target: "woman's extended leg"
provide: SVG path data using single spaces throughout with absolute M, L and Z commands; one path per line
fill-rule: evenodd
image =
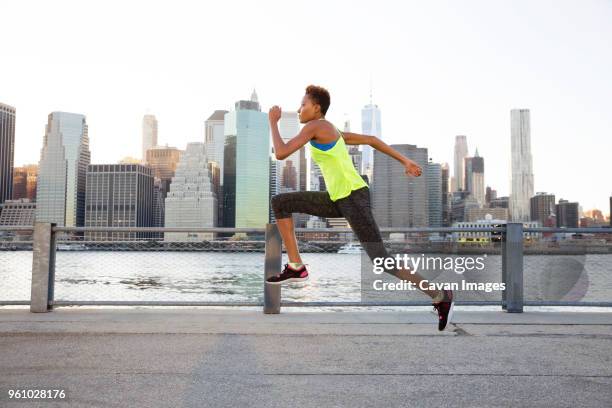
M 301 213 L 324 217 L 340 217 L 341 215 L 334 203 L 329 197 L 329 193 L 322 191 L 304 191 L 302 192 L 291 192 L 278 194 L 272 197 L 271 203 L 275 216 L 277 225 L 286 249 L 289 260 L 289 262 L 302 263 L 298 248 L 294 230 L 294 225 L 292 213 Z
M 370 201 L 369 188 L 365 187 L 361 189 L 353 191 L 351 195 L 336 202 L 342 214 L 348 221 L 371 260 L 378 257 L 390 257 L 384 245 L 380 231 L 371 211 Z M 419 287 L 418 285 L 424 278 L 416 272 L 412 272 L 410 268 L 404 269 L 400 267 L 385 271 L 403 280 L 412 282 Z M 421 290 L 431 297 L 434 301 L 439 301 L 443 299 L 444 295 L 443 291 L 437 290 Z

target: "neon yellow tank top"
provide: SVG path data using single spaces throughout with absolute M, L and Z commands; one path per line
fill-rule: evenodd
M 340 136 L 333 147 L 327 150 L 322 150 L 309 143 L 312 158 L 317 164 L 321 170 L 329 194 L 332 201 L 336 201 L 350 195 L 352 191 L 364 187 L 368 187 L 368 185 L 355 168 L 348 152 L 341 132 L 336 128 Z

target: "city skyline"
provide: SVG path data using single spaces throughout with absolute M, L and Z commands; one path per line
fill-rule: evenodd
M 580 198 L 573 198 L 569 201 L 575 201 L 579 202 L 581 209 L 585 212 L 589 212 L 593 210 L 603 210 L 603 214 L 609 217 L 611 216 L 610 211 L 606 212 L 606 207 L 588 207 L 584 206 Z M 106 164 L 113 163 L 118 164 L 123 162 L 121 161 L 130 156 L 124 156 L 111 161 L 96 163 L 91 164 Z M 499 186 L 494 185 L 487 183 L 484 185 L 489 187 L 494 188 L 498 191 L 498 196 L 502 196 L 499 193 L 500 189 Z M 155 118 L 155 114 L 148 113 L 143 116 L 143 120 L 149 117 Z M 34 163 L 27 163 L 21 165 L 23 166 L 28 166 L 37 165 L 38 161 Z M 478 149 L 476 146 L 474 156 L 482 158 L 478 153 Z M 453 180 L 449 180 L 449 185 L 450 191 L 453 191 L 452 184 Z M 448 162 L 435 161 L 435 163 L 442 165 L 443 164 L 448 164 Z M 161 148 L 165 147 L 160 144 L 157 144 L 151 147 Z M 57 112 L 52 112 L 52 113 L 75 114 L 70 112 Z M 473 159 L 473 156 L 470 156 L 468 151 L 466 158 Z M 290 112 L 284 111 L 283 114 L 288 113 L 296 114 L 296 111 Z M 510 196 L 512 192 L 507 192 L 509 193 L 503 194 L 506 196 Z M 541 191 L 534 191 L 533 196 L 534 196 Z M 21 167 L 21 166 L 14 165 L 14 169 Z M 187 144 L 192 143 L 199 143 L 197 142 L 187 142 Z M 456 151 L 456 139 L 454 146 Z M 142 140 L 143 136 L 141 134 L 140 139 Z M 86 118 L 86 115 L 81 115 Z M 455 161 L 456 157 L 452 159 Z M 544 189 L 543 192 L 548 190 Z M 176 146 L 171 148 L 177 148 Z M 560 197 L 561 200 L 564 197 Z M 607 199 L 604 197 L 604 201 Z M 466 137 L 464 136 L 458 136 L 461 137 Z M 216 112 L 221 112 L 217 110 Z M 168 145 L 166 142 L 166 147 Z M 156 123 L 157 126 L 157 120 Z
M 426 147 L 434 162 L 452 164 L 454 136 L 467 135 L 470 152 L 476 147 L 489 164 L 485 181 L 502 196 L 510 194 L 510 125 L 507 113 L 512 109 L 531 110 L 531 137 L 535 191 L 553 192 L 557 197 L 579 202 L 585 211 L 596 207 L 607 213 L 609 191 L 597 191 L 582 180 L 602 174 L 607 152 L 612 149 L 610 107 L 612 56 L 604 52 L 612 6 L 602 2 L 585 2 L 578 6 L 555 2 L 496 4 L 469 1 L 461 5 L 394 4 L 382 2 L 375 13 L 386 25 L 376 22 L 374 32 L 356 28 L 371 20 L 367 3 L 332 4 L 325 8 L 331 20 L 342 15 L 345 20 L 328 27 L 317 17 L 320 11 L 286 8 L 263 13 L 267 5 L 238 4 L 244 12 L 234 16 L 237 25 L 256 19 L 255 29 L 261 38 L 253 47 L 215 22 L 198 24 L 200 14 L 224 14 L 226 6 L 215 4 L 198 9 L 147 7 L 147 19 L 136 18 L 143 9 L 130 3 L 120 17 L 113 14 L 111 8 L 93 5 L 86 10 L 101 16 L 97 21 L 73 18 L 85 9 L 63 2 L 51 5 L 38 3 L 36 16 L 21 4 L 2 4 L 2 12 L 14 16 L 2 27 L 18 40 L 9 42 L 3 54 L 9 63 L 0 65 L 0 102 L 16 107 L 15 167 L 38 162 L 46 115 L 57 110 L 86 115 L 93 163 L 117 162 L 123 156 L 139 157 L 142 115 L 154 113 L 159 122 L 159 143 L 184 148 L 188 142 L 204 141 L 204 120 L 217 109 L 230 110 L 235 100 L 246 99 L 254 86 L 258 91 L 263 110 L 276 103 L 286 111 L 296 111 L 305 86 L 312 82 L 329 88 L 333 99 L 327 118 L 340 127 L 347 116 L 359 133 L 360 111 L 369 101 L 370 77 L 373 85 L 373 102 L 383 111 L 384 139 L 388 144 L 408 143 Z M 298 46 L 300 37 L 327 32 L 316 50 L 335 65 L 302 63 L 306 56 Z M 174 30 L 150 30 L 164 25 L 167 18 L 183 22 Z M 244 69 L 232 52 L 238 46 L 250 69 Z M 266 37 L 281 42 L 271 53 L 266 47 Z M 365 49 L 375 49 L 362 64 L 355 64 Z M 69 41 L 70 47 L 48 47 L 49 43 Z M 105 30 L 107 20 L 115 19 L 114 31 Z M 207 49 L 204 57 L 195 56 L 196 49 Z M 49 41 L 38 41 L 43 31 Z M 75 13 L 60 14 L 72 6 Z M 158 64 L 149 63 L 154 55 Z

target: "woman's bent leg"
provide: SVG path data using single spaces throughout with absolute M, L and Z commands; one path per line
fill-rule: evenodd
M 306 191 L 304 192 L 294 192 L 278 194 L 272 197 L 271 203 L 275 216 L 277 225 L 286 249 L 288 257 L 290 262 L 302 263 L 298 248 L 294 230 L 293 213 L 302 213 L 325 217 L 339 217 L 341 216 L 333 201 L 332 202 L 327 192 Z

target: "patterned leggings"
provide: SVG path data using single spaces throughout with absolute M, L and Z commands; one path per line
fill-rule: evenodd
M 276 219 L 289 218 L 293 212 L 308 214 L 328 218 L 345 217 L 372 262 L 375 257 L 390 257 L 389 253 L 384 246 L 380 231 L 372 213 L 370 202 L 370 189 L 366 186 L 359 189 L 351 191 L 351 195 L 333 202 L 326 191 L 303 191 L 278 194 L 272 197 L 271 203 Z M 388 273 L 395 274 L 395 270 L 387 270 Z

